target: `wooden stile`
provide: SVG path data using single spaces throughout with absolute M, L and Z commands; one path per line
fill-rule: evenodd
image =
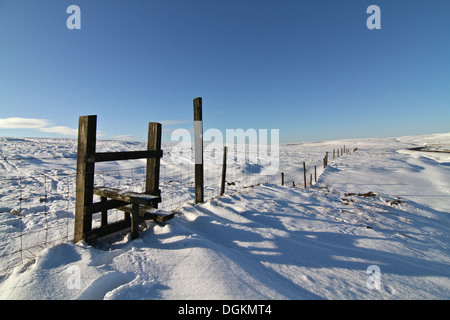
M 159 186 L 159 175 L 160 157 L 162 157 L 161 142 L 161 124 L 149 122 L 148 143 L 147 150 L 143 151 L 96 153 L 96 136 L 97 116 L 83 116 L 79 118 L 78 147 L 77 162 L 75 224 L 74 229 L 74 243 L 82 240 L 91 241 L 97 237 L 105 235 L 131 227 L 132 238 L 136 238 L 139 234 L 139 224 L 145 219 L 158 219 L 156 214 L 148 215 L 146 211 L 155 209 L 161 201 Z M 146 186 L 144 193 L 133 193 L 105 187 L 94 187 L 95 162 L 127 160 L 147 158 Z M 112 224 L 108 224 L 107 217 L 107 211 L 114 208 L 125 211 L 125 220 Z M 101 227 L 92 230 L 92 215 L 101 211 Z M 100 196 L 101 202 L 93 203 L 94 194 Z M 159 219 L 170 219 L 174 215 Z M 126 205 L 131 205 L 130 210 Z

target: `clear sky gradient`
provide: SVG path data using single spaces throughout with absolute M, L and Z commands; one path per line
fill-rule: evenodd
M 0 0 L 0 136 L 75 137 L 79 115 L 98 114 L 98 129 L 104 138 L 146 139 L 147 122 L 162 121 L 166 140 L 170 140 L 170 129 L 193 127 L 192 99 L 203 96 L 204 128 L 233 129 L 280 129 L 280 143 L 350 138 L 381 137 L 450 132 L 450 1 L 444 0 L 307 0 L 40 0 Z M 366 25 L 368 5 L 377 4 L 381 10 L 381 30 L 369 30 Z M 68 5 L 78 5 L 81 10 L 81 30 L 69 30 L 66 25 Z

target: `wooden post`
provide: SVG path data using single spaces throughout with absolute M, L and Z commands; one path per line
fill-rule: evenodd
M 221 188 L 220 194 L 222 197 L 225 191 L 226 172 L 227 158 L 227 148 L 228 147 L 224 146 L 223 153 L 223 164 L 222 171 Z
M 146 176 L 146 180 L 145 193 L 157 196 L 161 196 L 159 188 L 160 168 L 160 160 L 159 156 L 154 158 L 147 158 Z M 147 150 L 161 150 L 161 144 L 162 124 L 154 122 L 150 122 L 148 128 L 148 135 Z M 158 209 L 158 204 L 154 202 L 153 207 Z
M 195 203 L 204 203 L 204 192 L 203 169 L 203 135 L 202 112 L 202 98 L 198 97 L 193 100 L 194 108 L 194 130 L 195 138 L 194 136 L 195 150 Z
M 306 175 L 306 166 L 305 162 L 303 162 L 303 166 L 304 180 L 304 187 L 307 188 Z
M 335 158 L 335 149 L 333 149 L 333 161 Z
M 93 197 L 94 175 L 95 163 L 86 161 L 89 154 L 95 154 L 96 144 L 96 137 L 97 115 L 92 115 L 88 116 L 81 116 L 79 119 L 78 138 L 77 161 L 76 186 L 76 202 L 75 211 L 74 234 L 74 244 L 84 239 L 86 233 L 92 229 L 92 213 L 87 212 L 87 207 L 93 203 Z
M 315 178 L 315 182 L 317 182 L 317 166 L 314 166 L 314 172 Z
M 131 223 L 131 235 L 132 239 L 135 239 L 139 237 L 139 204 L 132 204 Z
M 310 175 L 310 186 L 312 186 L 312 172 Z
M 284 174 L 285 173 L 281 172 L 281 185 L 284 186 Z
M 107 209 L 105 209 L 101 211 L 101 226 L 106 226 L 107 224 Z M 107 198 L 105 197 L 101 197 L 101 202 L 105 203 L 107 202 Z

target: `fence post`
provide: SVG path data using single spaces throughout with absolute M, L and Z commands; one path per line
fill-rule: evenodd
M 75 211 L 74 234 L 74 244 L 84 239 L 86 233 L 92 229 L 92 214 L 87 211 L 87 206 L 92 205 L 93 201 L 93 195 L 94 175 L 95 163 L 86 161 L 89 154 L 95 154 L 96 144 L 96 139 L 97 115 L 91 115 L 89 116 L 81 116 L 79 119 L 78 138 L 77 161 L 76 186 L 76 202 Z
M 315 182 L 317 182 L 317 166 L 314 166 L 314 172 L 315 178 Z
M 304 187 L 307 188 L 306 175 L 306 167 L 305 162 L 303 162 L 303 166 L 304 180 Z
M 221 185 L 221 189 L 220 194 L 222 197 L 225 191 L 226 172 L 227 160 L 227 148 L 228 147 L 224 146 L 223 153 L 223 163 L 222 172 Z
M 281 172 L 281 185 L 284 186 L 284 174 L 285 173 Z
M 160 157 L 154 158 L 147 158 L 146 176 L 146 180 L 145 193 L 157 196 L 161 196 L 159 187 L 160 169 Z M 154 122 L 149 122 L 148 133 L 147 150 L 161 150 L 161 146 L 162 124 Z M 154 202 L 153 207 L 158 209 L 158 204 Z
M 195 137 L 194 136 L 195 159 L 195 203 L 204 203 L 204 183 L 203 178 L 204 174 L 203 161 L 203 135 L 202 112 L 202 98 L 198 97 L 193 100 L 194 108 L 194 131 Z

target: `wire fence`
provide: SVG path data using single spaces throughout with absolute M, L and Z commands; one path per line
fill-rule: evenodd
M 42 249 L 50 245 L 73 241 L 76 185 L 76 172 L 74 168 L 67 170 L 56 169 L 39 171 L 21 171 L 30 173 L 26 176 L 13 176 L 5 171 L 0 178 L 0 272 L 34 259 Z M 160 168 L 160 189 L 163 197 L 158 210 L 173 212 L 187 203 L 195 203 L 195 187 L 194 183 L 195 165 L 187 161 L 175 164 L 162 162 Z M 146 168 L 143 162 L 133 162 L 130 167 L 118 166 L 107 166 L 96 169 L 93 185 L 103 186 L 138 192 L 145 190 Z M 259 164 L 231 162 L 227 164 L 225 187 L 225 194 L 240 192 L 246 188 L 263 184 L 282 184 L 280 172 L 270 175 L 261 174 L 263 167 Z M 207 201 L 219 196 L 221 183 L 222 163 L 204 164 L 204 199 Z M 294 171 L 286 173 L 284 183 L 302 187 L 305 178 L 302 165 L 300 161 Z M 307 165 L 308 179 L 308 186 L 313 183 L 323 170 L 322 161 L 318 159 Z M 115 222 L 124 218 L 124 212 L 112 209 L 108 211 L 108 222 Z M 13 156 L 15 157 L 3 157 L 9 164 L 13 159 L 30 161 L 35 164 L 44 159 L 38 158 Z M 94 214 L 92 228 L 100 226 L 101 222 L 100 214 Z M 69 158 L 74 160 L 73 156 L 63 157 L 48 157 L 60 161 Z M 94 196 L 94 201 L 100 201 L 99 197 Z

